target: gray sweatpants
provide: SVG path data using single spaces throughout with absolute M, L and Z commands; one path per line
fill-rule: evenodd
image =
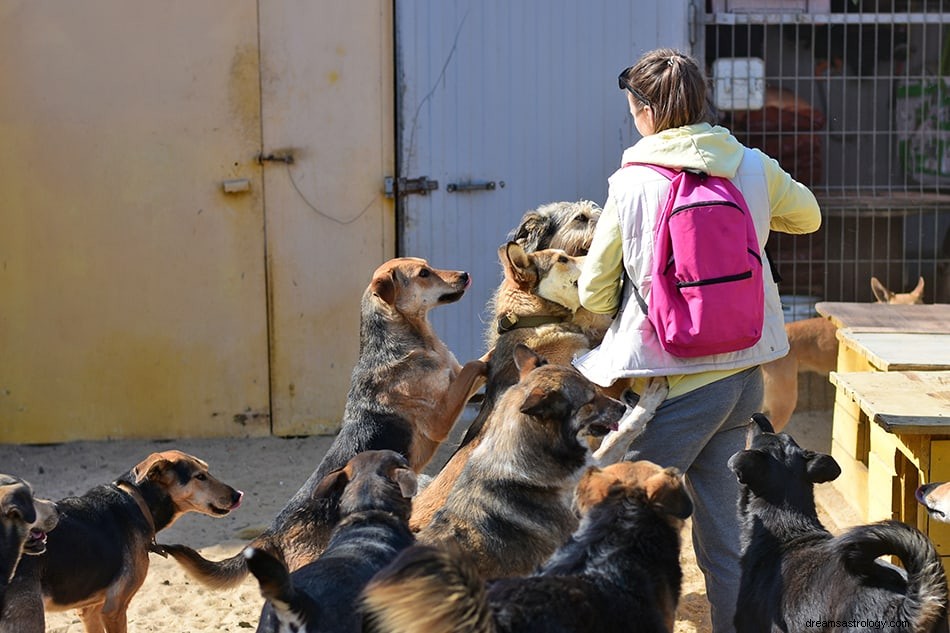
M 641 435 L 634 440 L 625 456 L 627 460 L 647 459 L 665 467 L 673 466 L 685 473 L 685 482 L 694 504 L 692 523 L 693 544 L 698 564 L 705 577 L 707 596 L 710 602 L 713 633 L 734 632 L 733 619 L 737 600 L 740 577 L 739 524 L 737 514 L 738 484 L 735 476 L 727 466 L 728 458 L 744 448 L 751 415 L 761 409 L 763 398 L 763 381 L 761 368 L 754 367 L 662 403 Z

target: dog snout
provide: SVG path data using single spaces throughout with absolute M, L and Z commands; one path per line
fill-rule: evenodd
M 240 490 L 232 489 L 232 492 L 230 496 L 230 510 L 234 510 L 238 508 L 242 501 L 244 493 Z

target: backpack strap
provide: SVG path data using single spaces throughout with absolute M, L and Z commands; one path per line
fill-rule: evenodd
M 675 176 L 681 172 L 668 167 L 650 163 L 636 162 L 626 162 L 621 168 L 638 165 L 647 167 L 659 173 L 668 179 L 672 181 Z M 644 297 L 640 294 L 637 283 L 630 279 L 631 283 L 631 289 L 635 299 L 643 314 L 647 315 L 649 309 Z

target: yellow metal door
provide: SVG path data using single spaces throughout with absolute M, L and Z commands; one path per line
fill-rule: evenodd
M 41 442 L 105 438 L 260 435 L 270 432 L 262 170 L 258 160 L 261 135 L 257 0 L 216 0 L 130 3 L 123 0 L 4 2 L 0 10 L 0 357 L 0 442 Z
M 393 24 L 391 0 L 367 2 L 262 2 L 260 16 L 263 132 L 265 197 L 271 322 L 271 369 L 273 432 L 283 436 L 334 432 L 338 429 L 359 346 L 360 298 L 377 266 L 395 254 L 395 222 L 393 201 L 384 196 L 384 178 L 394 174 Z

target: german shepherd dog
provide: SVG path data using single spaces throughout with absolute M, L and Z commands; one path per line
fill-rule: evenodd
M 486 346 L 493 350 L 488 365 L 488 375 L 484 398 L 458 449 L 428 486 L 424 488 L 414 502 L 412 525 L 415 531 L 427 524 L 435 511 L 441 507 L 474 448 L 480 440 L 483 430 L 502 394 L 519 380 L 519 372 L 515 365 L 513 350 L 520 344 L 526 345 L 550 362 L 568 365 L 575 354 L 590 350 L 592 337 L 581 325 L 572 322 L 579 305 L 576 285 L 582 260 L 568 255 L 564 251 L 549 249 L 529 253 L 516 242 L 509 242 L 499 248 L 498 254 L 504 273 L 504 279 L 491 302 L 498 327 L 491 329 Z
M 408 527 L 412 496 L 416 490 L 416 475 L 403 455 L 393 451 L 382 450 L 360 452 L 343 468 L 332 472 L 323 479 L 314 493 L 319 496 L 340 498 L 340 521 L 333 531 L 326 549 L 318 559 L 291 573 L 281 562 L 262 550 L 249 547 L 244 552 L 250 570 L 259 581 L 265 603 L 257 631 L 261 633 L 296 631 L 303 633 L 358 633 L 361 629 L 361 617 L 354 608 L 357 596 L 371 577 L 415 541 Z
M 802 449 L 786 433 L 774 434 L 767 418 L 757 413 L 753 418 L 760 432 L 751 431 L 748 449 L 735 454 L 728 463 L 740 482 L 739 515 L 742 527 L 741 577 L 735 624 L 738 633 L 804 631 L 815 626 L 815 621 L 868 623 L 858 630 L 878 630 L 882 627 L 868 620 L 899 622 L 910 631 L 929 632 L 947 613 L 947 584 L 941 561 L 932 543 L 918 530 L 895 520 L 854 527 L 838 536 L 832 536 L 821 524 L 815 511 L 813 484 L 834 480 L 841 472 L 832 456 Z M 899 556 L 907 575 L 874 560 L 883 555 Z
M 625 405 L 600 393 L 594 385 L 569 365 L 548 364 L 530 348 L 520 344 L 514 351 L 514 360 L 519 372 L 519 382 L 504 393 L 497 404 L 497 412 L 479 444 L 471 453 L 442 507 L 435 514 L 429 524 L 418 532 L 417 539 L 424 543 L 456 542 L 471 554 L 482 577 L 496 577 L 528 573 L 550 555 L 569 535 L 576 526 L 576 518 L 569 505 L 570 497 L 590 453 L 579 435 L 604 432 L 614 427 L 626 409 Z
M 186 513 L 194 512 L 215 517 L 224 516 L 239 506 L 243 493 L 211 476 L 205 462 L 181 451 L 171 450 L 152 454 L 111 483 L 97 486 L 79 497 L 68 497 L 56 502 L 59 518 L 58 527 L 47 535 L 46 554 L 22 559 L 14 580 L 22 579 L 26 600 L 33 594 L 33 587 L 40 587 L 47 612 L 77 609 L 86 631 L 93 633 L 126 633 L 128 606 L 146 578 L 150 552 L 162 553 L 154 540 L 157 532 L 169 526 Z M 26 619 L 12 629 L 20 633 L 43 629 Z M 19 599 L 11 591 L 8 597 L 11 603 Z
M 53 502 L 35 497 L 29 483 L 17 477 L 6 474 L 0 474 L 0 616 L 4 614 L 5 595 L 22 555 L 40 555 L 46 551 L 47 533 L 56 527 L 59 515 Z
M 359 358 L 353 372 L 340 432 L 316 469 L 277 515 L 267 530 L 248 545 L 272 554 L 293 572 L 313 560 L 322 552 L 339 517 L 338 499 L 317 497 L 313 493 L 326 475 L 345 466 L 348 460 L 362 451 L 388 449 L 404 454 L 414 472 L 420 472 L 449 433 L 471 395 L 482 386 L 488 365 L 479 359 L 461 366 L 446 345 L 437 336 L 428 320 L 428 311 L 458 301 L 472 282 L 467 272 L 434 269 L 422 258 L 395 258 L 378 267 L 362 297 Z M 241 552 L 220 562 L 209 561 L 185 545 L 165 545 L 165 549 L 195 578 L 214 589 L 237 586 L 247 575 L 247 561 Z
M 517 242 L 528 252 L 552 248 L 564 250 L 570 255 L 577 256 L 586 255 L 590 245 L 595 227 L 602 210 L 597 204 L 588 200 L 581 200 L 576 202 L 559 201 L 542 205 L 525 213 L 517 226 L 510 234 L 510 240 Z
M 575 506 L 581 515 L 580 527 L 533 576 L 501 579 L 484 586 L 476 568 L 461 554 L 446 548 L 418 545 L 408 549 L 371 581 L 362 600 L 366 629 L 375 633 L 502 633 L 574 633 L 591 630 L 601 633 L 672 632 L 683 577 L 679 560 L 681 528 L 693 509 L 679 472 L 642 461 L 617 463 L 602 470 L 593 467 L 584 474 L 575 492 Z

